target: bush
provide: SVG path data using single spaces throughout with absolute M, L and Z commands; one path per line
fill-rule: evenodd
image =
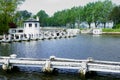
M 120 24 L 118 24 L 114 27 L 117 29 L 120 29 Z

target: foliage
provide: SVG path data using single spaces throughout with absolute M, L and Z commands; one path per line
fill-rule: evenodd
M 40 10 L 35 16 L 35 17 L 38 16 L 41 24 L 41 26 L 46 26 L 47 24 L 47 18 L 49 17 L 47 13 L 43 10 Z
M 0 22 L 0 32 L 1 34 L 9 32 L 8 31 L 9 27 L 9 23 L 13 22 L 16 9 L 17 9 L 17 6 L 21 4 L 24 0 L 0 0 L 0 19 L 1 17 Z
M 66 24 L 70 24 L 71 25 L 75 23 L 75 22 L 79 22 L 78 23 L 82 21 L 83 17 L 82 19 L 83 15 L 82 17 L 83 11 L 83 7 L 73 7 L 73 8 L 60 11 L 56 12 L 50 19 L 51 20 L 49 24 L 52 26 L 66 26 Z
M 107 21 L 108 22 L 109 21 L 108 17 L 113 7 L 113 5 L 111 1 L 107 0 L 103 1 L 104 2 L 99 1 L 94 3 L 92 2 L 93 3 L 88 3 L 84 8 L 84 12 L 85 20 L 88 24 L 90 29 L 91 25 L 90 27 L 91 23 L 95 22 L 93 23 L 95 23 L 95 27 L 96 27 L 101 23 L 105 24 L 104 25 L 104 28 Z
M 24 10 L 22 11 L 17 11 L 17 13 L 16 13 L 14 22 L 19 26 L 21 27 L 24 20 L 26 20 L 32 16 L 32 13 L 27 11 L 28 10 Z
M 93 21 L 93 10 L 94 8 L 93 7 L 94 3 L 91 3 L 87 4 L 84 8 L 84 21 L 88 23 L 90 29 L 91 26 L 90 26 Z
M 77 23 L 78 25 L 76 26 L 80 28 L 80 23 L 83 22 L 87 22 L 89 26 L 89 28 L 91 27 L 91 23 L 95 23 L 95 27 L 97 27 L 100 23 L 104 24 L 104 28 L 105 26 L 105 24 L 110 21 L 109 19 L 109 15 L 111 11 L 112 10 L 114 5 L 112 4 L 111 0 L 100 1 L 100 0 L 96 2 L 89 3 L 83 7 L 79 6 L 80 7 L 74 7 L 70 9 L 66 9 L 61 11 L 57 11 L 52 17 L 48 17 L 48 15 L 42 10 L 36 14 L 38 15 L 36 16 L 39 16 L 41 21 L 40 21 L 42 25 L 47 26 L 66 26 L 66 24 L 70 25 L 67 27 L 75 27 L 75 25 L 73 24 Z M 45 15 L 46 17 L 43 16 Z
M 91 23 L 95 23 L 95 27 L 99 27 L 98 26 L 101 22 L 104 26 L 104 28 L 106 27 L 105 24 L 110 21 L 112 20 L 114 23 L 114 29 L 115 28 L 119 28 L 119 25 L 116 24 L 118 24 L 120 23 L 120 6 L 117 6 L 113 5 L 112 1 L 110 0 L 99 1 L 89 3 L 86 5 L 82 7 L 81 6 L 77 7 L 74 7 L 70 9 L 66 9 L 61 11 L 57 11 L 53 16 L 49 17 L 47 13 L 43 10 L 41 10 L 33 17 L 39 17 L 41 26 L 66 26 L 67 23 L 69 28 L 73 28 L 78 27 L 76 28 L 81 28 L 80 25 L 81 22 L 87 22 L 89 26 L 90 29 L 91 27 Z M 30 17 L 31 17 L 32 13 L 29 12 L 25 10 L 24 11 L 20 11 L 16 12 L 17 6 L 21 4 L 24 0 L 0 0 L 0 18 L 1 16 L 0 23 L 0 31 L 1 33 L 5 33 L 7 32 L 9 28 L 9 24 L 12 25 L 15 23 L 17 23 L 17 25 L 21 26 L 22 22 Z M 76 27 L 75 23 L 79 24 Z
M 120 32 L 120 29 L 113 29 L 109 28 L 105 28 L 101 30 L 104 32 Z
M 118 24 L 113 27 L 113 28 L 118 29 L 120 29 L 120 24 Z
M 102 5 L 103 5 L 102 8 L 103 6 L 102 17 L 101 21 L 104 25 L 104 29 L 106 26 L 105 25 L 107 21 L 108 23 L 109 19 L 109 15 L 111 12 L 114 6 L 114 4 L 109 0 L 105 0 Z
M 120 24 L 120 6 L 115 6 L 111 12 L 109 16 L 110 19 L 114 22 L 114 28 L 118 27 L 116 26 L 115 25 Z

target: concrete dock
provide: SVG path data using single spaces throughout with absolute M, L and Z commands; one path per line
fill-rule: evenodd
M 1 56 L 0 59 L 0 65 L 2 65 L 2 69 L 5 70 L 11 70 L 14 66 L 18 66 L 18 67 L 22 66 L 29 67 L 41 67 L 43 72 L 48 72 L 48 73 L 53 71 L 55 69 L 75 69 L 79 71 L 79 73 L 83 74 L 84 75 L 88 72 L 94 71 L 95 72 L 105 72 L 120 73 L 120 62 L 106 61 L 94 60 L 91 58 L 89 58 L 85 60 L 72 59 L 62 58 L 58 58 L 54 56 L 49 56 L 51 57 L 47 59 L 43 59 L 27 58 L 17 58 L 15 54 L 13 55 L 11 55 L 7 57 L 3 56 L 5 57 Z

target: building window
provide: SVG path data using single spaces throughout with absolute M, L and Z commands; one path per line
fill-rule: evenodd
M 30 22 L 29 27 L 32 27 L 32 24 Z
M 25 26 L 26 28 L 26 23 Z
M 16 33 L 16 30 L 12 30 L 12 33 Z
M 37 24 L 35 24 L 35 27 L 37 27 Z
M 23 30 L 18 30 L 19 33 L 23 33 Z

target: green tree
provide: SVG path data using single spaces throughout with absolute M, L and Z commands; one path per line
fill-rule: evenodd
M 104 29 L 106 26 L 105 27 L 106 23 L 106 22 L 111 21 L 109 19 L 109 15 L 112 10 L 114 6 L 112 2 L 110 1 L 112 0 L 105 0 L 102 4 L 102 9 L 103 9 L 101 13 L 102 13 L 101 18 L 101 23 L 105 24 L 104 25 Z
M 94 3 L 88 3 L 84 8 L 84 14 L 83 12 L 84 18 L 84 22 L 85 20 L 88 24 L 90 29 L 91 27 L 91 23 L 93 22 L 94 14 L 93 16 Z
M 111 12 L 109 16 L 110 20 L 112 20 L 114 23 L 114 28 L 117 28 L 116 25 L 120 24 L 120 6 L 115 6 Z
M 101 23 L 105 24 L 104 25 L 104 29 L 107 21 L 108 23 L 109 19 L 110 18 L 108 18 L 111 11 L 113 7 L 113 5 L 111 1 L 109 0 L 104 0 L 106 1 L 101 2 L 103 1 L 98 1 L 94 3 L 95 2 L 89 3 L 84 7 L 84 17 L 86 18 L 84 18 L 87 23 L 88 23 L 90 29 L 90 25 L 93 21 L 95 23 L 95 27 L 96 27 Z
M 83 15 L 83 7 L 79 6 L 81 7 L 74 7 L 70 9 L 66 9 L 61 11 L 56 12 L 52 17 L 52 20 L 54 24 L 55 27 L 55 25 L 60 26 L 66 26 L 67 23 L 71 25 L 70 27 L 75 27 L 73 26 L 76 21 L 79 23 L 83 20 L 82 13 Z
M 92 10 L 93 16 L 93 22 L 95 23 L 95 27 L 97 27 L 101 22 L 101 20 L 102 16 L 101 18 L 102 14 L 102 10 L 103 10 L 102 6 L 102 2 L 100 1 L 96 2 L 95 3 L 93 6 L 93 12 Z
M 40 10 L 35 16 L 38 16 L 40 21 L 41 26 L 47 26 L 47 22 L 46 22 L 49 16 L 48 15 L 44 10 Z
M 1 33 L 0 31 L 1 34 L 6 33 L 8 32 L 9 26 L 8 27 L 9 23 L 13 22 L 14 17 L 16 9 L 17 9 L 17 6 L 21 4 L 24 0 L 0 0 L 0 14 L 1 18 L 0 22 L 1 26 L 0 27 L 1 31 L 0 29 Z
M 24 20 L 26 20 L 32 16 L 32 13 L 27 11 L 28 10 L 24 10 L 22 11 L 17 11 L 15 21 L 13 22 L 16 22 L 18 26 L 20 26 L 21 27 L 23 23 Z

